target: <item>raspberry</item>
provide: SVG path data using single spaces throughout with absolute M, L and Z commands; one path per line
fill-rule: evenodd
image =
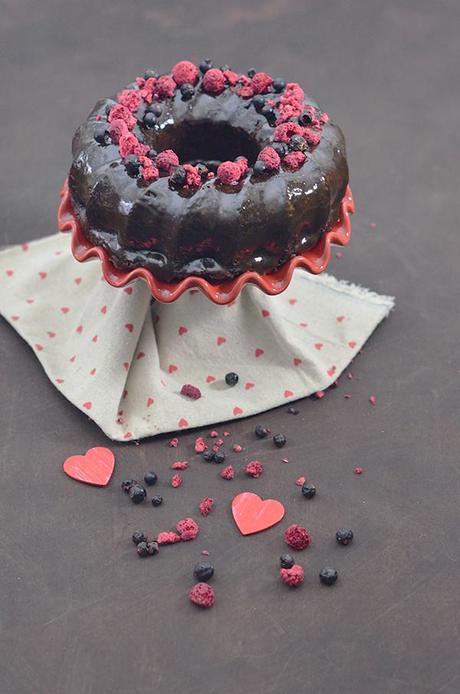
M 284 123 L 290 119 L 300 116 L 302 112 L 302 105 L 297 105 L 285 104 L 280 106 L 279 111 L 279 115 L 275 125 L 278 125 Z
M 302 476 L 298 478 L 295 483 L 296 485 L 302 487 L 306 481 L 306 477 L 304 476 Z
M 132 112 L 136 111 L 139 107 L 141 100 L 141 95 L 139 91 L 130 89 L 125 89 L 120 92 L 117 96 L 118 103 L 121 104 L 127 108 Z
M 156 541 L 158 545 L 173 544 L 181 541 L 181 537 L 174 532 L 170 532 L 166 531 L 167 532 L 160 532 L 157 537 Z
M 112 140 L 117 145 L 121 136 L 129 133 L 127 125 L 125 121 L 121 119 L 115 119 L 110 123 L 108 128 L 110 136 Z
M 245 469 L 245 473 L 249 476 L 253 478 L 258 478 L 262 475 L 263 471 L 263 464 L 258 461 L 251 461 L 246 465 Z
M 237 82 L 239 77 L 237 73 L 231 70 L 224 70 L 223 73 L 226 80 L 229 84 L 230 86 L 234 86 Z
M 304 137 L 310 145 L 314 146 L 318 145 L 321 140 L 321 135 L 320 133 L 310 129 L 306 128 L 303 133 Z
M 136 124 L 136 120 L 131 113 L 126 107 L 121 104 L 116 104 L 110 111 L 108 116 L 108 120 L 110 123 L 116 120 L 123 120 L 126 124 L 128 129 L 132 130 Z
M 163 151 L 158 154 L 155 160 L 156 165 L 160 170 L 164 171 L 169 174 L 173 171 L 175 167 L 179 165 L 179 159 L 176 153 L 172 149 L 168 149 Z
M 297 524 L 293 524 L 287 528 L 284 535 L 284 539 L 287 544 L 291 547 L 296 550 L 301 550 L 305 549 L 310 545 L 311 541 L 311 537 L 308 531 L 302 526 Z
M 298 83 L 287 83 L 283 97 L 281 97 L 281 101 L 286 98 L 293 98 L 299 102 L 303 102 L 305 97 L 304 91 Z
M 284 568 L 280 569 L 280 576 L 283 582 L 287 585 L 291 587 L 297 587 L 301 585 L 304 581 L 304 569 L 299 565 L 295 564 L 290 568 Z
M 208 447 L 203 437 L 199 437 L 195 440 L 195 444 L 194 448 L 196 453 L 203 453 Z
M 246 175 L 247 172 L 249 168 L 247 157 L 241 156 L 235 160 L 236 165 L 237 163 L 240 168 L 241 172 L 241 178 Z
M 273 78 L 265 72 L 258 72 L 253 76 L 252 81 L 253 86 L 256 93 L 267 93 L 268 89 L 273 83 Z
M 171 477 L 171 485 L 173 488 L 177 488 L 181 486 L 183 482 L 183 480 L 180 474 L 177 473 Z
M 212 498 L 208 497 L 204 497 L 198 504 L 201 515 L 205 517 L 208 516 L 212 509 L 214 504 L 214 500 Z
M 172 463 L 170 467 L 174 470 L 184 470 L 188 468 L 190 464 L 186 461 L 178 461 L 173 463 Z
M 217 174 L 223 184 L 229 185 L 237 183 L 240 179 L 242 175 L 242 169 L 241 165 L 237 162 L 226 161 L 219 165 L 217 170 Z
M 215 68 L 213 68 L 205 72 L 202 82 L 202 86 L 204 90 L 208 93 L 213 94 L 220 94 L 224 90 L 225 86 L 225 77 L 222 71 Z
M 143 178 L 147 183 L 151 183 L 155 181 L 159 178 L 159 171 L 155 166 L 151 165 L 143 166 Z M 140 160 L 147 158 L 145 157 L 140 157 Z
M 179 534 L 182 541 L 189 541 L 194 540 L 197 536 L 199 532 L 199 527 L 197 523 L 191 518 L 186 518 L 179 521 L 176 525 L 176 529 Z
M 302 166 L 306 159 L 305 153 L 298 151 L 292 151 L 283 158 L 283 164 L 290 170 L 294 171 L 298 169 Z
M 232 480 L 234 477 L 234 469 L 232 465 L 230 465 L 226 467 L 221 471 L 220 476 L 224 479 L 228 480 Z
M 172 69 L 172 76 L 175 82 L 179 86 L 186 84 L 190 84 L 195 85 L 198 80 L 199 76 L 199 71 L 197 67 L 190 61 L 185 60 L 177 63 Z
M 272 147 L 268 146 L 261 150 L 258 156 L 258 160 L 263 161 L 266 166 L 267 170 L 279 170 L 281 161 L 280 157 L 276 151 Z
M 198 188 L 201 184 L 201 177 L 196 167 L 189 164 L 184 164 L 184 169 L 186 172 L 186 180 L 185 185 L 191 188 Z
M 135 153 L 136 148 L 139 143 L 136 137 L 132 133 L 128 132 L 120 136 L 119 143 L 119 149 L 121 157 L 125 158 L 130 155 Z
M 212 438 L 217 438 L 219 435 L 217 431 L 214 430 L 210 432 L 209 436 Z
M 290 139 L 293 135 L 303 135 L 304 129 L 297 123 L 293 122 L 289 122 L 277 126 L 274 133 L 274 140 L 283 142 L 288 143 Z
M 176 83 L 171 77 L 167 75 L 162 75 L 156 82 L 155 87 L 155 91 L 160 98 L 170 98 L 174 96 L 176 87 Z
M 201 391 L 196 387 L 190 384 L 184 384 L 181 389 L 181 394 L 193 400 L 197 400 L 197 399 L 201 398 Z
M 214 604 L 215 600 L 215 594 L 213 588 L 208 584 L 203 582 L 199 582 L 193 587 L 189 593 L 189 597 L 192 603 L 200 607 L 205 608 L 209 608 Z
M 251 80 L 248 76 L 244 75 L 240 75 L 236 87 L 235 91 L 237 95 L 243 98 L 251 98 L 254 94 L 254 87 Z
M 323 125 L 329 122 L 330 118 L 328 114 L 326 113 L 322 113 L 319 120 L 321 125 Z
M 141 97 L 149 104 L 153 101 L 154 92 L 156 87 L 157 78 L 151 77 L 144 81 L 144 83 L 141 87 L 140 92 Z

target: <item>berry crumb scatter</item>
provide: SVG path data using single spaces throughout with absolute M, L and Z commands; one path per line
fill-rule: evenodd
M 363 469 L 362 467 L 358 466 L 354 468 L 354 474 L 360 476 L 358 475 L 362 475 L 364 470 Z
M 181 486 L 183 482 L 183 479 L 179 473 L 177 473 L 171 477 L 171 485 L 173 488 L 177 488 Z
M 189 598 L 191 602 L 200 607 L 205 608 L 209 608 L 213 606 L 215 602 L 215 594 L 213 588 L 208 584 L 204 582 L 199 582 L 194 586 L 189 593 Z
M 160 532 L 157 537 L 157 544 L 159 545 L 174 544 L 181 541 L 181 536 L 174 532 L 166 531 L 164 532 Z
M 261 462 L 255 460 L 248 463 L 245 467 L 245 472 L 247 476 L 257 479 L 262 475 L 263 471 L 263 466 Z
M 209 515 L 209 514 L 212 510 L 214 505 L 214 501 L 212 498 L 208 497 L 204 497 L 199 503 L 198 505 L 201 515 L 205 517 Z
M 179 534 L 181 541 L 187 541 L 194 540 L 199 533 L 199 525 L 191 518 L 185 518 L 185 519 L 178 521 L 176 525 L 176 529 Z
M 195 441 L 194 448 L 195 452 L 199 454 L 203 453 L 208 447 L 203 437 L 198 437 Z
M 224 479 L 228 480 L 232 480 L 234 477 L 234 469 L 232 465 L 228 465 L 221 471 L 220 476 Z
M 302 476 L 298 478 L 295 483 L 296 485 L 301 487 L 305 484 L 306 480 L 306 477 L 304 476 Z
M 291 568 L 280 568 L 280 574 L 281 580 L 287 585 L 291 587 L 297 587 L 301 585 L 304 581 L 304 571 L 303 567 L 295 563 Z
M 293 524 L 287 528 L 284 535 L 284 539 L 286 543 L 293 549 L 298 550 L 303 550 L 309 547 L 311 543 L 311 536 L 309 532 L 302 526 L 297 524 Z
M 172 463 L 170 467 L 174 470 L 184 470 L 188 468 L 190 464 L 186 461 L 178 461 L 173 463 Z

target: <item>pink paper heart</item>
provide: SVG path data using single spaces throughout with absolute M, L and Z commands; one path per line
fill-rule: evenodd
M 236 524 L 241 534 L 246 535 L 253 534 L 268 529 L 281 521 L 285 513 L 285 509 L 282 503 L 273 499 L 262 500 L 258 495 L 250 492 L 244 492 L 234 497 L 232 504 L 232 513 Z
M 111 478 L 114 469 L 115 459 L 113 452 L 107 448 L 101 447 L 95 447 L 90 449 L 83 455 L 74 455 L 66 459 L 63 465 L 64 472 L 70 477 L 78 481 L 98 486 L 106 486 Z

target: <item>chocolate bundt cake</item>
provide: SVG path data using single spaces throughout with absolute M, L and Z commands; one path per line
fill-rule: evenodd
M 242 76 L 225 66 L 217 70 L 208 59 L 197 66 L 187 60 L 175 64 L 170 74 L 158 75 L 150 69 L 112 99 L 101 99 L 74 136 L 69 185 L 73 207 L 85 236 L 92 242 L 106 249 L 114 265 L 124 268 L 146 267 L 158 278 L 169 283 L 193 274 L 217 281 L 236 276 L 250 269 L 265 273 L 275 270 L 293 256 L 310 248 L 336 223 L 349 178 L 343 134 L 298 85 L 252 70 Z

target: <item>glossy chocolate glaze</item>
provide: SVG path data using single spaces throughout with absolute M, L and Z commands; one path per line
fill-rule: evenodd
M 162 281 L 175 281 L 191 274 L 204 276 L 212 281 L 236 276 L 247 270 L 268 272 L 276 269 L 291 257 L 315 245 L 322 234 L 337 221 L 339 207 L 348 182 L 348 171 L 343 133 L 330 121 L 324 126 L 320 143 L 308 152 L 305 164 L 295 172 L 284 170 L 262 178 L 250 173 L 238 186 L 224 186 L 216 179 L 207 180 L 196 192 L 171 190 L 167 176 L 148 185 L 127 175 L 117 145 L 100 146 L 93 138 L 97 115 L 105 117 L 106 107 L 115 103 L 110 99 L 99 101 L 87 120 L 76 132 L 73 142 L 73 162 L 68 180 L 73 203 L 85 234 L 91 241 L 106 248 L 116 266 L 127 268 L 139 266 L 147 267 Z M 140 127 L 146 143 L 159 151 L 170 148 L 178 154 L 182 163 L 215 160 L 219 162 L 244 154 L 252 165 L 263 147 L 272 144 L 274 130 L 248 101 L 227 90 L 215 97 L 197 90 L 192 100 L 183 101 L 178 90 L 173 98 L 162 102 L 163 111 L 154 130 Z M 318 108 L 310 99 L 304 101 Z

